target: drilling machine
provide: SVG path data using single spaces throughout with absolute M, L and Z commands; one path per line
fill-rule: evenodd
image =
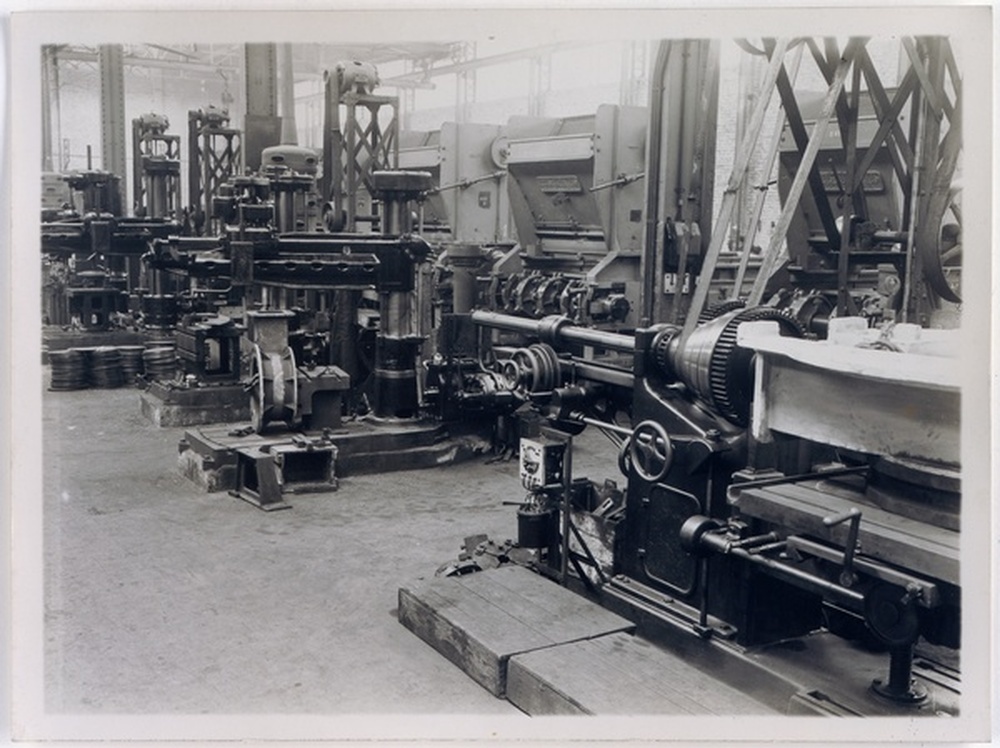
M 150 240 L 180 233 L 181 225 L 176 214 L 179 167 L 176 136 L 165 135 L 166 119 L 157 115 L 148 115 L 133 122 L 138 138 L 137 157 L 133 164 L 133 185 L 140 199 L 132 217 L 124 215 L 118 176 L 92 167 L 88 148 L 88 169 L 63 176 L 74 194 L 74 208 L 50 221 L 43 221 L 41 229 L 41 248 L 49 263 L 51 277 L 64 279 L 58 284 L 66 286 L 49 305 L 48 318 L 55 324 L 72 324 L 88 331 L 106 331 L 114 325 L 116 318 L 143 311 L 148 314 L 162 307 L 163 294 L 150 293 L 150 284 L 144 276 L 141 258 Z M 155 204 L 147 206 L 145 196 L 156 196 Z M 166 148 L 153 145 L 167 142 Z
M 455 433 L 423 410 L 417 355 L 425 338 L 419 311 L 430 302 L 418 281 L 433 248 L 414 231 L 417 205 L 431 186 L 429 174 L 395 169 L 396 101 L 370 93 L 378 74 L 369 66 L 345 62 L 328 76 L 327 165 L 319 187 L 326 231 L 308 231 L 309 201 L 317 159 L 306 150 L 283 145 L 265 151 L 261 174 L 233 178 L 226 193 L 215 200 L 215 210 L 227 227 L 222 237 L 174 237 L 152 243 L 146 260 L 155 267 L 197 278 L 220 280 L 241 291 L 247 335 L 242 346 L 248 360 L 245 401 L 249 404 L 249 425 L 208 427 L 189 430 L 181 444 L 179 461 L 186 474 L 209 491 L 228 489 L 266 510 L 288 507 L 284 494 L 309 487 L 333 487 L 333 460 L 340 472 L 395 469 L 433 465 L 468 455 L 483 443 L 474 424 Z M 374 328 L 361 324 L 360 297 L 374 297 Z M 307 329 L 305 312 L 326 323 Z M 379 115 L 383 108 L 392 111 L 387 123 Z M 359 118 L 367 118 L 368 126 L 358 127 Z

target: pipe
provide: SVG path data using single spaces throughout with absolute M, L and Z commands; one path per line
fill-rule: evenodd
M 635 351 L 635 341 L 632 337 L 573 325 L 568 317 L 552 315 L 539 320 L 528 319 L 490 311 L 476 311 L 471 314 L 473 322 L 480 325 L 539 337 L 550 344 L 561 341 L 574 342 L 615 351 L 631 353 Z
M 811 591 L 823 593 L 843 603 L 855 606 L 864 605 L 864 595 L 857 591 L 846 588 L 822 578 L 787 565 L 763 555 L 740 548 L 732 547 L 732 543 L 722 536 L 707 532 L 700 537 L 700 546 L 723 555 L 728 555 L 764 567 L 772 575 Z

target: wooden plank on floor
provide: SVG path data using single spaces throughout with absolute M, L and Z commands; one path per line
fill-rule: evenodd
M 583 714 L 606 715 L 725 715 L 774 714 L 774 710 L 738 690 L 699 670 L 676 655 L 629 634 L 615 633 L 592 639 L 570 643 L 513 656 L 508 666 L 507 698 L 516 706 L 530 715 Z
M 615 632 L 635 630 L 631 622 L 524 568 L 512 565 L 460 577 L 435 578 L 421 584 L 399 589 L 398 617 L 400 622 L 496 696 L 503 696 L 506 690 L 507 662 L 512 655 Z

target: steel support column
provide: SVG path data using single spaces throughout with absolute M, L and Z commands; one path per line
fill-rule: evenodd
M 264 148 L 279 144 L 281 139 L 281 121 L 278 115 L 277 49 L 274 43 L 245 44 L 246 117 L 244 128 L 244 158 L 246 167 L 255 170 L 259 168 L 261 163 L 261 152 Z
M 641 275 L 643 279 L 641 325 L 671 320 L 680 302 L 678 292 L 683 292 L 688 255 L 699 252 L 711 235 L 711 209 L 714 184 L 715 138 L 718 101 L 718 43 L 705 40 L 661 41 L 650 81 L 650 118 L 647 134 L 645 228 Z M 668 292 L 664 262 L 668 249 L 679 254 L 677 277 L 674 290 Z
M 102 168 L 119 177 L 119 203 L 124 204 L 123 200 L 125 196 L 120 194 L 122 187 L 126 182 L 126 146 L 123 68 L 123 51 L 120 44 L 100 45 L 98 54 L 100 82 L 102 155 Z
M 281 49 L 281 144 L 298 145 L 298 141 L 295 112 L 295 101 L 294 89 L 295 83 L 292 47 L 291 43 L 282 43 Z
M 528 115 L 538 117 L 544 116 L 546 99 L 551 87 L 551 53 L 547 52 L 530 58 L 530 65 Z
M 59 115 L 59 88 L 58 63 L 55 46 L 48 45 L 42 47 L 42 60 L 43 64 L 42 87 L 42 170 L 48 172 L 57 171 L 57 164 L 61 164 L 62 158 L 54 159 L 54 142 L 61 142 Z

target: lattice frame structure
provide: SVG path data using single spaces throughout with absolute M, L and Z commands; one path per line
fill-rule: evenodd
M 189 111 L 189 208 L 193 225 L 198 234 L 213 234 L 216 220 L 212 216 L 212 197 L 218 195 L 220 186 L 241 172 L 242 156 L 242 132 L 238 129 L 222 126 L 216 119 L 206 116 L 202 110 Z
M 164 218 L 178 215 L 181 207 L 180 153 L 180 136 L 167 134 L 147 127 L 141 118 L 132 120 L 133 168 L 133 196 L 134 216 L 149 218 Z M 154 187 L 154 183 L 162 183 L 162 192 Z
M 330 73 L 326 81 L 326 131 L 324 139 L 324 160 L 322 192 L 327 205 L 325 209 L 327 227 L 334 231 L 356 231 L 359 223 L 374 224 L 377 219 L 372 212 L 365 214 L 360 211 L 361 205 L 374 194 L 372 175 L 375 171 L 395 169 L 398 163 L 399 141 L 399 98 L 354 90 L 342 90 L 342 80 L 338 74 Z M 389 114 L 387 119 L 382 116 L 387 110 Z

